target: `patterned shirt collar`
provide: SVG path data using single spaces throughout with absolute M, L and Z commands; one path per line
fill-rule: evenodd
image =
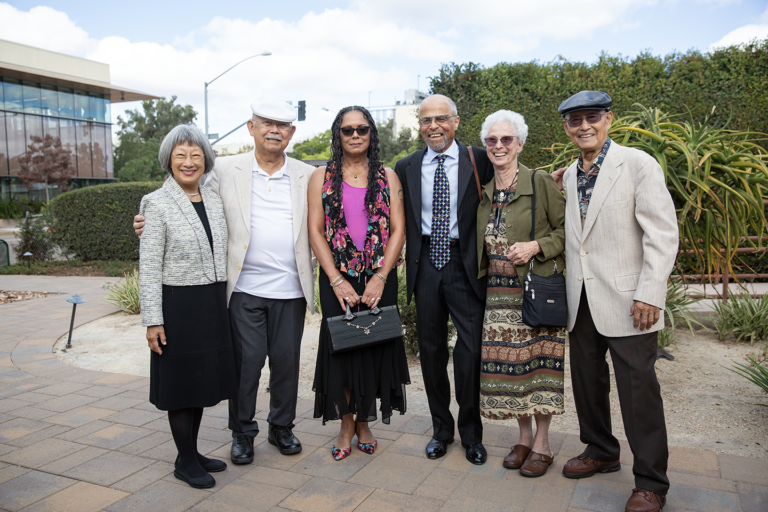
M 592 164 L 590 169 L 587 174 L 597 173 L 600 169 L 611 144 L 612 141 L 610 137 L 608 137 L 598 156 Z M 583 159 L 582 155 L 579 155 L 577 163 L 577 170 L 583 173 Z

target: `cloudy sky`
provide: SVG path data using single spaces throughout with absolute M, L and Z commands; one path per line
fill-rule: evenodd
M 705 51 L 723 44 L 736 44 L 757 37 L 768 38 L 768 1 L 734 0 L 539 0 L 535 1 L 487 0 L 427 2 L 422 0 L 374 0 L 268 2 L 248 0 L 165 2 L 156 1 L 105 2 L 49 0 L 0 2 L 0 38 L 108 63 L 113 83 L 161 96 L 178 96 L 180 102 L 192 104 L 199 113 L 197 123 L 203 127 L 203 84 L 243 58 L 266 51 L 273 55 L 251 59 L 220 78 L 209 89 L 210 132 L 225 133 L 248 118 L 251 99 L 270 94 L 290 101 L 307 101 L 307 121 L 298 124 L 297 140 L 328 128 L 338 108 L 352 104 L 383 106 L 402 100 L 405 89 L 428 90 L 428 77 L 435 75 L 443 63 L 472 61 L 488 66 L 498 62 L 549 61 L 560 56 L 569 60 L 593 62 L 601 51 L 633 57 L 645 49 L 660 55 L 694 48 Z M 139 103 L 113 104 L 113 119 L 126 108 L 139 108 Z M 247 140 L 245 127 L 225 140 L 232 143 Z

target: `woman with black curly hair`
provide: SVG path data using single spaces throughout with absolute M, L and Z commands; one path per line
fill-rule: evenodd
M 405 238 L 405 223 L 401 184 L 396 174 L 380 162 L 377 127 L 369 112 L 359 105 L 341 109 L 332 125 L 332 155 L 325 167 L 318 168 L 311 177 L 308 196 L 308 224 L 311 247 L 320 265 L 319 290 L 323 318 L 313 388 L 316 394 L 314 416 L 324 421 L 341 419 L 341 428 L 331 454 L 338 461 L 350 455 L 352 439 L 357 434 L 358 448 L 365 453 L 373 454 L 378 444 L 367 423 L 377 420 L 376 397 L 380 398 L 381 421 L 388 424 L 394 409 L 404 414 L 406 410 L 405 386 L 410 380 L 402 337 L 366 348 L 331 354 L 329 350 L 330 339 L 326 319 L 344 314 L 347 303 L 357 311 L 397 304 L 397 273 L 390 270 L 402 263 L 401 254 Z

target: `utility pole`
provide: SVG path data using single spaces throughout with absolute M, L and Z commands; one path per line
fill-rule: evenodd
M 205 124 L 205 130 L 206 138 L 209 138 L 209 128 L 208 105 L 208 86 L 216 80 L 231 70 L 235 67 L 247 60 L 260 56 L 270 56 L 272 52 L 264 52 L 262 53 L 253 55 L 242 60 L 237 63 L 219 75 L 209 82 L 204 83 Z

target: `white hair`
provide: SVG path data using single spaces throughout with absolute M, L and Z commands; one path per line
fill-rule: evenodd
M 186 144 L 198 146 L 204 152 L 204 173 L 208 173 L 213 169 L 215 161 L 215 154 L 206 136 L 198 127 L 191 123 L 177 125 L 166 135 L 160 145 L 158 159 L 163 169 L 172 175 L 171 164 L 171 155 L 174 149 L 179 145 Z
M 495 124 L 502 123 L 506 123 L 513 127 L 520 142 L 524 144 L 527 138 L 528 132 L 528 127 L 522 115 L 513 111 L 507 110 L 499 110 L 486 117 L 481 128 L 480 135 L 481 140 L 485 146 L 485 140 L 490 130 Z

